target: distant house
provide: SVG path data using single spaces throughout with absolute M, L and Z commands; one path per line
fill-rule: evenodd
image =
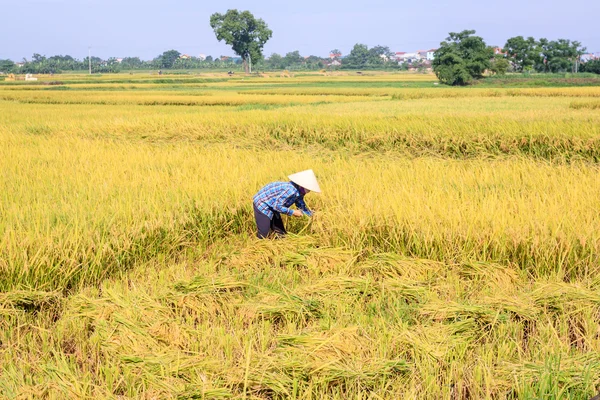
M 198 58 L 203 61 L 206 60 L 207 56 L 206 54 L 200 54 L 199 53 Z
M 434 54 L 438 49 L 430 49 L 428 50 L 418 50 L 415 52 L 396 52 L 393 57 L 400 64 L 405 63 L 413 63 L 417 62 L 430 64 L 434 58 Z
M 493 47 L 494 55 L 500 55 L 507 56 L 507 52 L 504 52 L 502 48 L 498 47 Z
M 178 58 L 185 60 L 189 59 L 192 57 L 186 54 L 183 54 Z
M 427 50 L 426 55 L 426 57 L 425 57 L 427 61 L 433 61 L 435 57 L 435 55 L 434 55 L 437 50 L 438 49 L 429 49 L 431 50 Z
M 331 53 L 329 54 L 329 58 L 332 59 L 341 58 L 342 54 L 339 52 L 335 53 Z
M 600 58 L 600 53 L 588 53 L 580 56 L 580 60 L 581 62 L 585 62 L 593 60 L 599 60 Z
M 419 53 L 415 52 L 405 52 L 403 53 L 398 61 L 411 63 L 414 62 L 421 60 L 421 57 Z
M 124 58 L 118 58 L 116 59 L 117 63 L 120 63 L 118 64 L 122 63 L 123 59 Z
M 343 64 L 338 60 L 333 60 L 330 64 L 329 62 L 329 66 L 333 66 L 335 67 L 340 66 Z
M 14 64 L 16 65 L 16 66 L 20 68 L 21 68 L 26 64 L 23 62 L 19 62 Z

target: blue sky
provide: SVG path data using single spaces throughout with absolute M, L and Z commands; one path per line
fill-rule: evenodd
M 292 1 L 272 0 L 203 2 L 199 0 L 0 0 L 1 23 L 0 28 L 0 59 L 9 58 L 18 61 L 35 53 L 45 55 L 68 54 L 80 59 L 86 57 L 90 45 L 92 54 L 103 58 L 133 56 L 150 59 L 166 50 L 173 49 L 195 56 L 201 53 L 214 56 L 234 55 L 229 47 L 217 41 L 209 25 L 209 18 L 212 13 L 234 8 L 251 11 L 255 16 L 265 20 L 274 33 L 264 49 L 265 55 L 299 50 L 302 55 L 326 56 L 331 49 L 338 48 L 346 55 L 355 43 L 389 46 L 393 51 L 412 51 L 437 47 L 450 31 L 473 29 L 491 45 L 503 45 L 508 37 L 517 35 L 578 40 L 591 51 L 600 52 L 600 0 L 581 0 L 573 3 L 553 0 L 457 1 L 421 0 L 400 1 L 366 0 Z

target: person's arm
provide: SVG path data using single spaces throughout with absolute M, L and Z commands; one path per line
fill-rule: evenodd
M 303 198 L 301 196 L 295 203 L 296 207 L 309 217 L 312 216 L 312 212 L 306 205 Z
M 273 201 L 271 205 L 270 205 L 272 209 L 278 212 L 291 216 L 294 214 L 294 210 L 284 206 L 285 201 L 291 196 L 293 195 L 293 190 L 289 189 L 282 191 Z

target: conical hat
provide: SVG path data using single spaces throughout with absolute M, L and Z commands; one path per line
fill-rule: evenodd
M 313 192 L 321 193 L 321 191 L 315 175 L 312 169 L 303 171 L 287 176 L 290 180 L 298 185 L 307 189 Z

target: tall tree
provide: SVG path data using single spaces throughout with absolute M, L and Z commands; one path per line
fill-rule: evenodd
M 432 64 L 435 73 L 442 83 L 453 85 L 465 85 L 474 79 L 478 79 L 482 77 L 485 70 L 491 67 L 490 61 L 493 56 L 493 49 L 487 46 L 482 38 L 478 36 L 473 36 L 476 32 L 473 30 L 465 30 L 459 33 L 450 32 L 445 41 L 441 42 L 440 47 L 435 53 L 435 57 Z
M 371 55 L 369 52 L 368 45 L 356 43 L 353 48 L 349 54 L 345 59 L 344 65 L 350 68 L 361 68 L 367 65 L 369 61 Z
M 392 53 L 388 46 L 377 45 L 368 50 L 370 55 L 369 60 L 369 64 L 379 65 L 383 64 L 392 58 Z
M 576 64 L 578 61 L 580 56 L 584 53 L 586 49 L 582 47 L 580 42 L 576 41 L 571 41 L 567 39 L 559 39 L 555 41 L 549 41 L 546 39 L 540 39 L 542 49 L 543 63 L 543 68 L 544 72 L 551 72 L 555 73 L 560 72 L 575 72 Z
M 38 53 L 34 53 L 32 57 L 32 62 L 37 63 L 41 63 L 45 61 L 46 59 L 46 57 L 41 55 Z
M 257 19 L 248 11 L 241 12 L 236 9 L 230 9 L 224 14 L 216 13 L 210 16 L 210 24 L 215 33 L 217 39 L 231 46 L 234 52 L 242 58 L 244 66 L 245 72 L 248 73 L 248 59 L 249 57 L 252 65 L 253 65 L 263 58 L 262 50 L 265 44 L 272 36 L 272 32 L 267 25 L 262 19 Z
M 175 50 L 169 50 L 164 52 L 159 56 L 155 60 L 155 62 L 159 68 L 163 68 L 167 69 L 172 68 L 179 57 L 180 57 L 181 53 Z
M 515 71 L 522 72 L 531 68 L 537 63 L 539 63 L 541 50 L 540 45 L 533 37 L 529 37 L 526 39 L 522 36 L 516 36 L 508 39 L 504 47 L 503 51 L 507 53 L 507 57 L 511 60 L 515 67 Z

